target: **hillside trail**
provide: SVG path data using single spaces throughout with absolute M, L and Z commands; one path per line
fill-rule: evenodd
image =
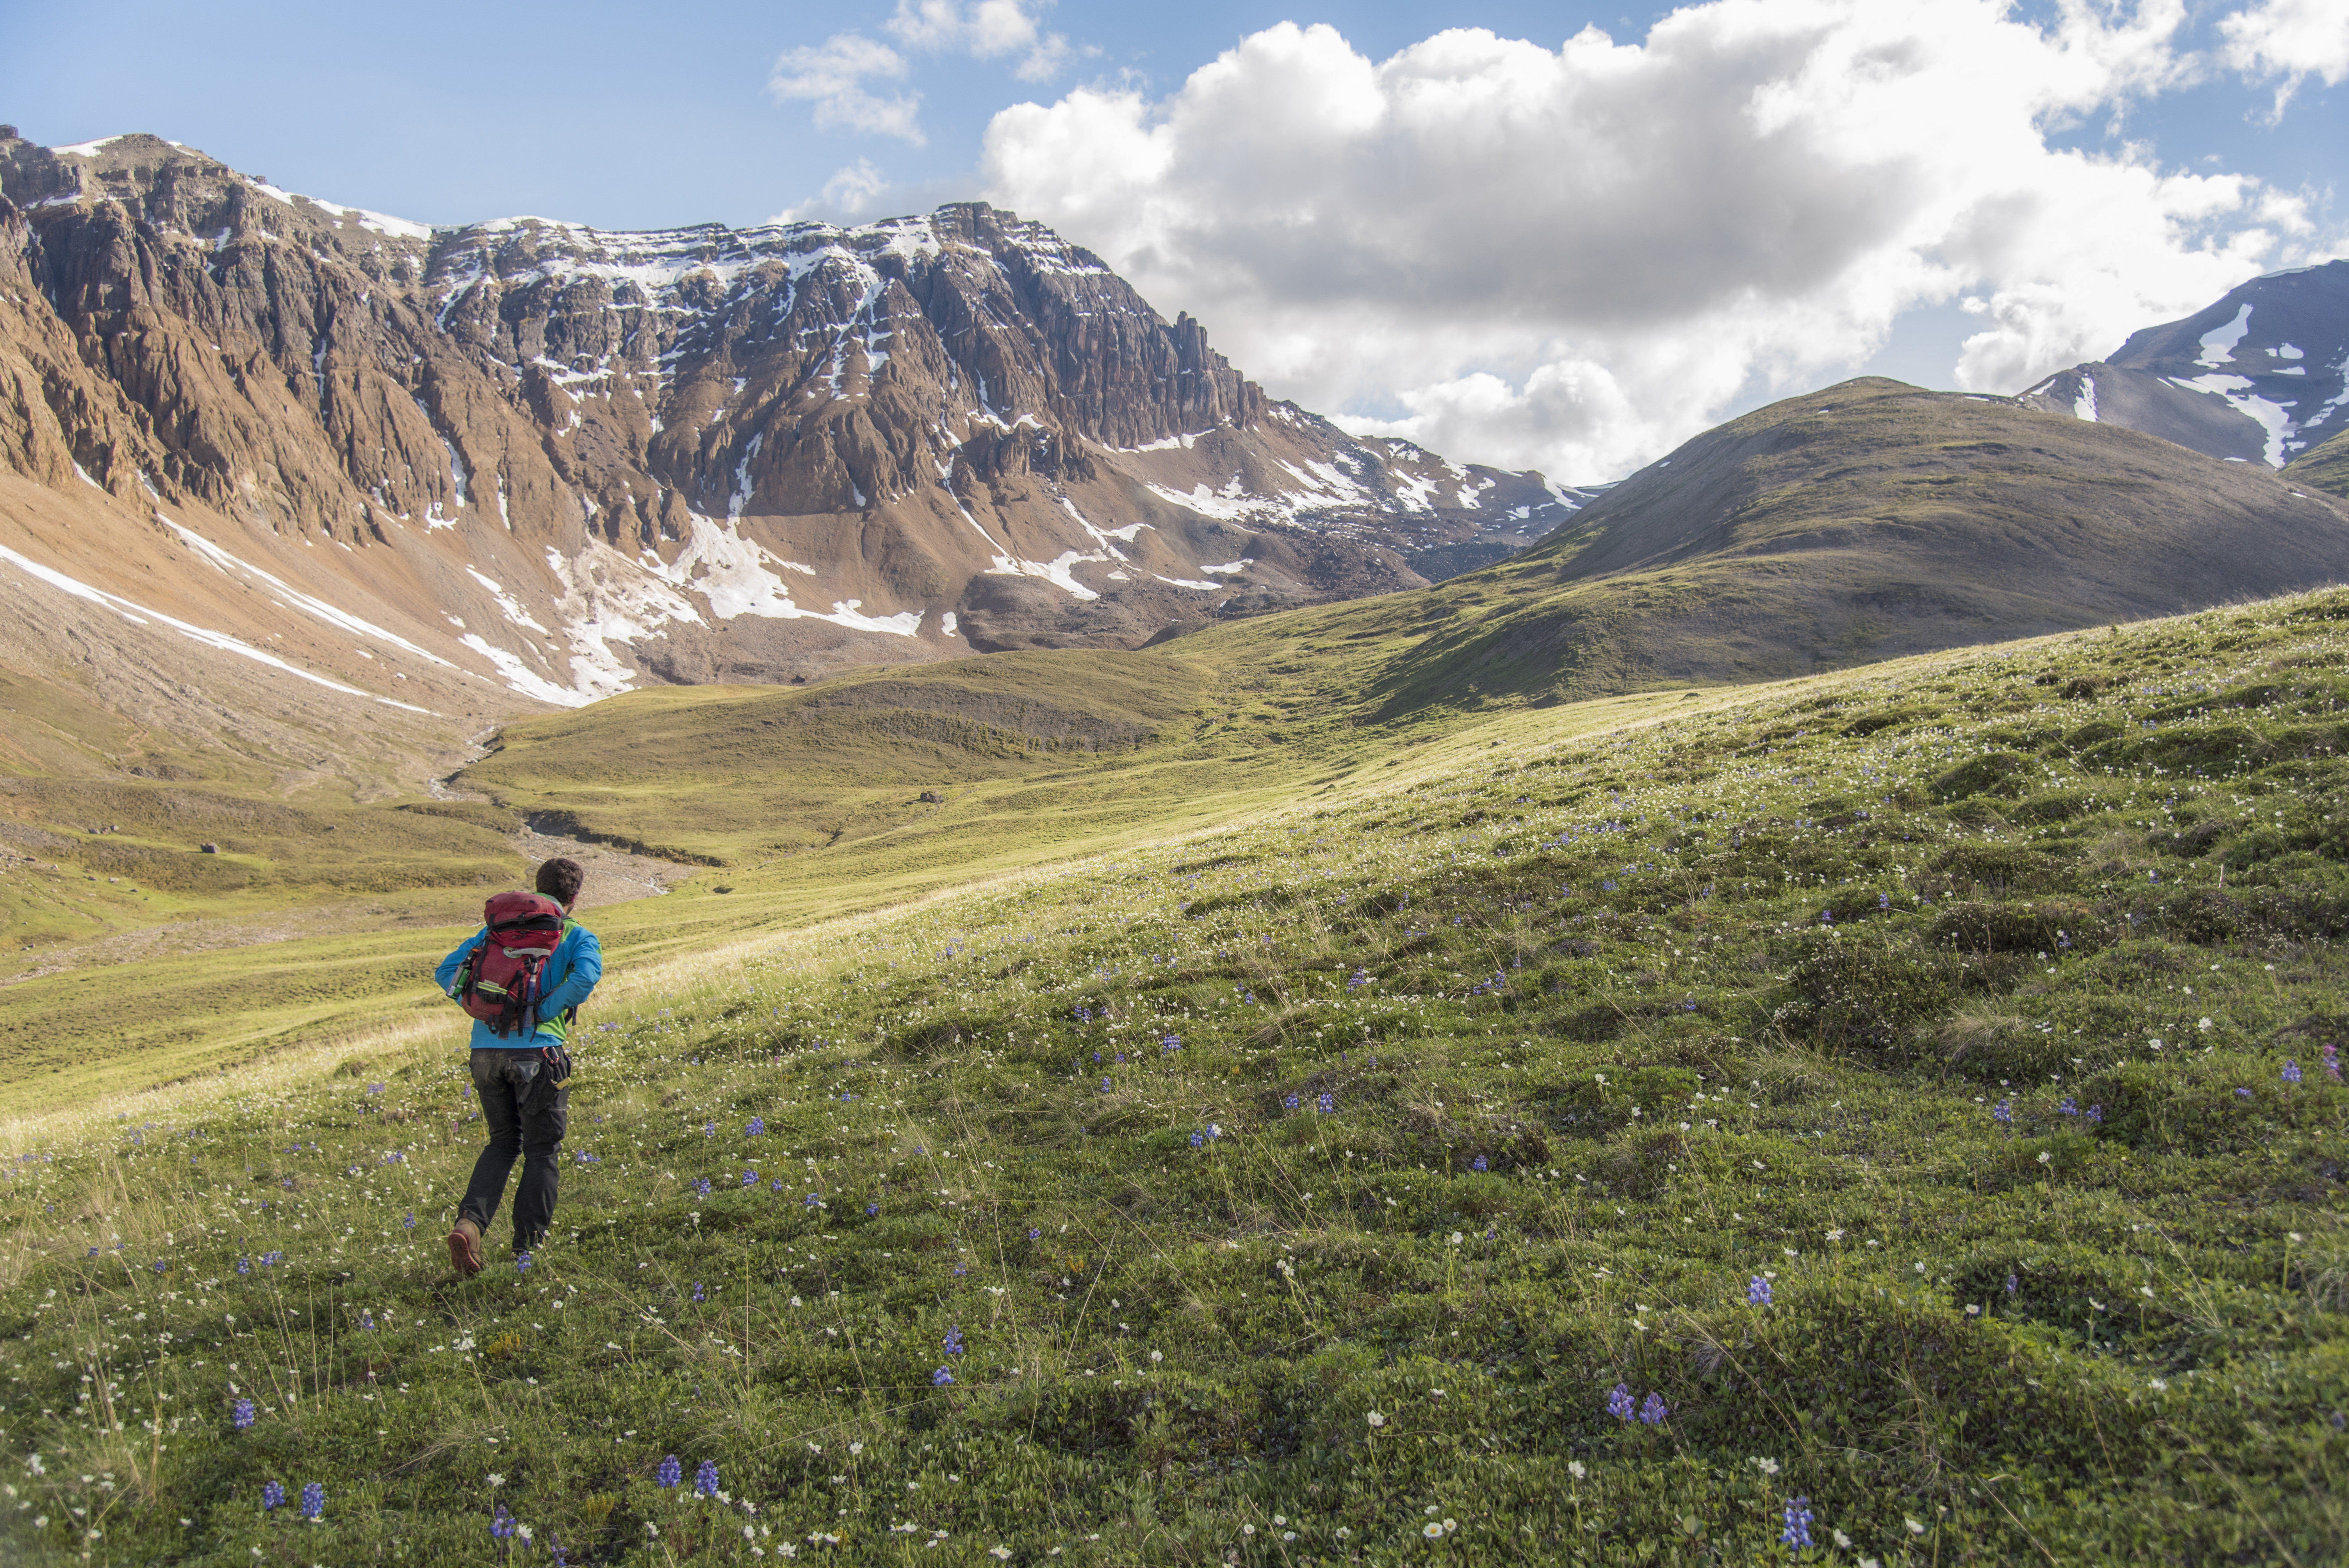
M 550 858 L 565 857 L 578 862 L 588 876 L 575 908 L 586 910 L 667 893 L 672 885 L 709 869 L 639 854 L 568 836 L 542 833 L 526 826 L 512 836 L 517 850 L 533 868 Z

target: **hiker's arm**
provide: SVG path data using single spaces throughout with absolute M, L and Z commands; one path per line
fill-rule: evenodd
M 599 942 L 594 934 L 582 929 L 577 932 L 577 944 L 564 977 L 538 1005 L 538 1016 L 543 1018 L 554 1017 L 585 1003 L 601 977 L 602 968 Z
M 436 970 L 436 982 L 444 995 L 450 993 L 459 970 L 465 959 L 480 946 L 486 935 L 486 927 L 460 944 L 442 960 Z

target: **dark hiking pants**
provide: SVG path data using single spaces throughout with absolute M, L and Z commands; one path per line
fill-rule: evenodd
M 558 1189 L 558 1148 L 567 1130 L 568 1088 L 554 1087 L 536 1047 L 525 1049 L 475 1049 L 471 1052 L 472 1074 L 488 1133 L 488 1141 L 478 1160 L 459 1212 L 486 1233 L 498 1208 L 517 1155 L 524 1162 L 513 1210 L 515 1251 L 526 1250 L 543 1241 L 551 1224 Z

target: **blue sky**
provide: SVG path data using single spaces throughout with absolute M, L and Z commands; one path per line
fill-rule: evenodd
M 1119 5 L 1031 0 L 892 0 L 852 5 L 412 4 L 396 11 L 237 0 L 199 7 L 132 0 L 103 15 L 57 5 L 17 14 L 0 67 L 0 118 L 54 145 L 140 129 L 190 143 L 284 187 L 435 223 L 531 211 L 616 229 L 799 212 L 865 217 L 968 194 L 1006 200 L 1101 251 L 1168 314 L 1191 308 L 1241 366 L 1279 393 L 1482 459 L 1540 463 L 1564 479 L 1600 479 L 1741 407 L 1866 369 L 1931 385 L 1990 387 L 2112 348 L 2127 329 L 2190 309 L 2257 270 L 2338 253 L 2344 226 L 2334 167 L 2349 139 L 2349 32 L 2337 0 L 2085 0 L 2001 9 L 1967 0 L 1730 0 L 1686 10 L 1510 4 Z M 1792 93 L 1795 128 L 1836 178 L 1810 189 L 1778 158 L 1744 178 L 1789 180 L 1784 197 L 1703 189 L 1705 145 L 1640 165 L 1630 108 L 1510 139 L 1547 93 L 1588 105 L 1623 83 L 1685 122 L 1714 96 Z M 1271 128 L 1285 98 L 1404 105 L 1410 83 L 1433 75 L 1465 92 L 1449 117 L 1313 146 Z M 1870 158 L 1884 109 L 1844 102 L 1836 71 L 1879 58 L 1917 73 L 1914 98 L 1946 121 L 1893 163 Z M 1245 214 L 1302 203 L 1298 221 L 1329 241 L 1331 275 L 1403 277 L 1407 286 L 1322 290 Z M 900 106 L 892 126 L 805 85 L 815 57 L 885 62 L 856 88 Z M 1652 189 L 1639 209 L 1551 175 L 1561 150 Z M 1621 276 L 1697 246 L 1719 253 L 1706 266 L 1657 268 L 1688 293 L 1686 310 Z M 1432 225 L 1460 226 L 1467 198 L 1509 216 L 1486 235 L 1471 217 L 1467 260 L 1427 248 Z M 1445 50 L 1426 41 L 1446 28 L 1481 28 L 1539 50 Z M 1781 211 L 1820 227 L 1765 267 Z M 1997 150 L 1954 162 L 1933 145 L 1976 136 Z M 1464 175 L 1456 151 L 1491 130 L 1491 158 Z M 1618 52 L 1560 50 L 1588 26 L 1606 32 Z M 2064 226 L 2064 209 L 2113 236 L 2100 250 Z M 987 44 L 982 5 L 1029 42 Z M 1713 229 L 1691 228 L 1688 208 L 1727 212 Z M 1785 271 L 1816 258 L 1815 288 Z M 1444 190 L 1410 183 L 1443 162 Z M 1846 199 L 1878 178 L 1880 201 Z M 1475 119 L 1489 86 L 1494 126 Z M 2002 231 L 2001 211 L 2039 211 Z

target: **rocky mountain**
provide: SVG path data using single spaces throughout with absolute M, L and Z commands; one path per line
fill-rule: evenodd
M 2216 458 L 2282 467 L 2349 427 L 2349 260 L 2255 278 L 2190 317 L 2138 331 L 2106 361 L 2085 363 L 2055 375 L 2021 396 L 2027 406 L 2144 431 Z
M 1217 618 L 1416 585 L 1533 543 L 1589 497 L 1529 474 L 1459 466 L 1402 441 L 1361 440 L 1244 380 L 1188 316 L 1169 324 L 1096 258 L 1039 225 L 975 202 L 853 229 L 814 223 L 618 233 L 534 217 L 437 229 L 286 191 L 189 148 L 142 134 L 53 150 L 0 128 L 0 584 L 19 632 L 0 634 L 0 666 L 42 666 L 85 699 L 162 711 L 173 665 L 471 720 L 536 702 L 574 705 L 645 683 L 792 682 L 845 667 L 1023 647 L 1130 647 Z

